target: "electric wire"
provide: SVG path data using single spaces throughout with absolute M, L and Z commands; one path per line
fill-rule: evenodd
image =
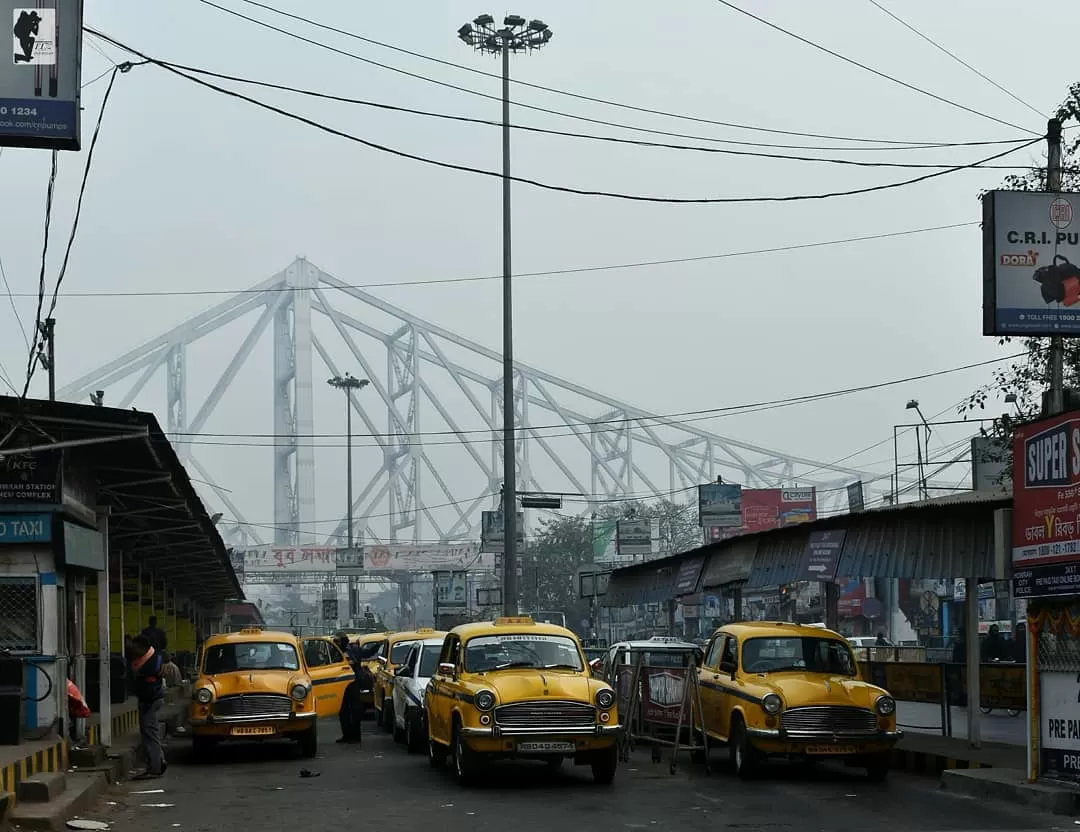
M 653 423 L 657 426 L 678 426 L 705 420 L 763 412 L 861 393 L 934 378 L 992 365 L 1028 354 L 1024 352 L 984 361 L 887 381 L 807 395 L 746 404 L 678 412 L 661 415 L 645 414 L 639 416 L 581 422 L 564 422 L 520 428 L 522 439 L 529 439 L 524 433 L 571 428 L 595 430 L 617 430 L 629 424 Z M 292 435 L 247 433 L 239 434 L 200 432 L 177 432 L 170 435 L 181 438 L 174 440 L 179 444 L 269 447 L 294 447 L 298 439 L 341 439 L 343 434 L 308 434 Z M 468 443 L 464 436 L 482 434 L 486 436 L 478 444 L 501 442 L 502 437 L 492 437 L 493 429 L 489 426 L 484 428 L 377 434 L 353 432 L 351 437 L 387 440 L 453 436 L 458 439 L 446 442 L 424 442 L 425 445 L 457 444 Z M 207 438 L 272 439 L 290 440 L 279 445 L 271 443 L 219 442 L 200 441 Z M 538 438 L 547 439 L 562 436 L 579 436 L 576 430 L 564 433 L 546 434 Z M 311 443 L 314 448 L 346 447 L 339 444 Z M 354 447 L 381 447 L 380 443 L 354 443 Z
M 711 261 L 757 255 L 787 252 L 903 237 L 925 233 L 980 226 L 980 221 L 964 222 L 830 240 L 704 255 L 620 263 L 595 266 L 567 267 L 559 269 L 518 273 L 513 275 L 514 280 L 531 279 Z M 85 298 L 214 296 L 221 295 L 240 296 L 254 294 L 288 292 L 297 291 L 294 287 L 279 286 L 259 289 L 152 290 L 92 292 L 65 292 L 63 296 Z M 360 290 L 377 288 L 461 284 L 505 279 L 501 274 L 450 278 L 438 278 L 408 281 L 387 281 L 357 284 L 325 284 L 319 289 L 337 291 Z M 16 297 L 26 296 L 30 293 L 15 293 Z
M 1029 109 L 1037 115 L 1044 118 L 1045 114 L 1032 105 L 989 77 L 972 65 L 942 45 L 896 14 L 876 0 L 867 0 L 882 12 L 937 49 L 975 74 L 1018 103 Z
M 802 43 L 851 65 L 910 90 L 973 115 L 1034 135 L 1039 135 L 1037 132 L 993 116 L 934 93 L 867 65 L 813 41 L 747 10 L 728 0 L 715 0 L 720 4 L 752 19 L 774 30 L 782 33 Z
M 38 359 L 37 350 L 42 322 L 42 312 L 45 304 L 47 258 L 52 217 L 53 202 L 58 168 L 58 151 L 51 152 L 51 167 L 47 190 L 40 269 L 39 274 L 35 320 L 32 330 L 32 339 L 27 362 L 25 383 L 20 398 L 20 403 L 25 403 Z M 6 439 L 12 435 L 21 421 L 20 417 Z M 5 442 L 0 442 L 1 448 Z
M 767 128 L 723 121 L 647 108 L 559 89 L 511 78 L 511 84 L 584 101 L 651 115 L 729 128 L 797 137 L 850 142 L 894 145 L 913 144 L 931 146 L 941 144 L 935 141 L 925 142 L 841 136 Z M 501 75 L 432 56 L 367 37 L 254 0 L 240 0 L 248 5 L 374 46 L 500 81 Z M 319 47 L 340 51 L 322 43 L 305 38 L 297 33 L 282 29 L 209 0 L 196 0 L 204 5 Z M 406 71 L 345 52 L 352 57 L 417 79 L 498 100 L 497 96 L 492 96 Z M 570 114 L 553 111 L 544 111 L 565 117 L 576 118 Z M 516 102 L 514 106 L 526 106 Z
M 662 149 L 732 156 L 874 168 L 943 169 L 955 167 L 956 163 L 925 163 L 853 160 L 820 157 L 669 143 L 549 129 L 513 123 L 511 129 L 525 132 L 606 143 L 619 144 L 655 149 Z M 455 122 L 503 128 L 500 121 L 430 111 L 339 95 L 217 72 L 198 67 L 156 59 L 157 65 L 217 79 L 306 96 L 319 99 Z M 1020 170 L 1029 171 L 1042 168 L 1031 165 L 982 165 L 987 169 Z M 1019 144 L 1029 141 L 1024 137 L 1009 143 Z
M 191 82 L 231 98 L 245 101 L 259 108 L 380 152 L 427 165 L 502 180 L 506 179 L 540 189 L 554 192 L 635 202 L 659 204 L 723 204 L 778 203 L 805 201 L 819 201 L 831 198 L 860 195 L 905 187 L 964 170 L 975 168 L 1042 141 L 1041 137 L 966 165 L 933 172 L 901 181 L 833 192 L 777 196 L 727 197 L 662 197 L 586 189 L 553 184 L 518 176 L 504 177 L 503 173 L 435 159 L 377 143 L 299 115 L 235 91 L 226 89 L 157 61 L 142 53 L 85 26 L 88 30 L 139 56 L 144 60 Z

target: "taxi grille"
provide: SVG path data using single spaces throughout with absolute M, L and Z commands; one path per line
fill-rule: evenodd
M 870 710 L 851 707 L 829 706 L 795 708 L 783 713 L 781 717 L 781 726 L 790 735 L 796 736 L 802 734 L 872 734 L 878 731 L 876 714 Z
M 508 728 L 587 727 L 596 724 L 596 712 L 593 706 L 584 703 L 561 701 L 539 701 L 509 704 L 495 709 L 495 721 L 498 726 Z
M 277 717 L 287 717 L 291 712 L 291 701 L 288 696 L 267 694 L 242 694 L 223 697 L 214 703 L 213 712 L 215 716 L 226 717 L 254 717 L 258 716 Z

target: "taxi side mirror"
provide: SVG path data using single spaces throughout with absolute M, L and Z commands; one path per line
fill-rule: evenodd
M 438 666 L 438 673 L 441 675 L 451 676 L 451 677 L 455 676 L 456 668 L 454 664 L 449 662 L 440 662 Z
M 387 664 L 387 658 L 381 655 L 376 657 L 377 662 L 384 666 Z
M 722 661 L 719 666 L 720 671 L 726 673 L 730 673 L 734 680 L 737 668 L 735 663 L 730 661 Z

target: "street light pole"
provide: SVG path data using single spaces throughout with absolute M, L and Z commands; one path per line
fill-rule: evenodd
M 353 521 L 353 505 L 352 444 L 351 414 L 353 405 L 352 395 L 354 390 L 364 389 L 370 382 L 365 379 L 358 379 L 347 373 L 342 377 L 329 378 L 327 383 L 334 388 L 343 390 L 346 396 L 347 418 L 347 547 L 351 550 L 354 546 Z
M 516 544 L 517 532 L 515 404 L 513 367 L 511 221 L 510 126 L 510 53 L 537 50 L 551 41 L 552 30 L 540 20 L 527 21 L 520 16 L 510 15 L 504 19 L 504 28 L 496 30 L 494 18 L 487 13 L 460 27 L 458 37 L 477 51 L 500 55 L 502 64 L 503 250 L 503 492 L 504 542 L 503 562 L 504 584 L 503 599 L 504 615 L 515 615 L 518 611 L 517 558 Z

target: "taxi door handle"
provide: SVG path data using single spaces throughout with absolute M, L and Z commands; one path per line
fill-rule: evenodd
M 717 680 L 720 678 L 720 674 L 719 673 L 715 673 L 713 677 L 716 681 Z

